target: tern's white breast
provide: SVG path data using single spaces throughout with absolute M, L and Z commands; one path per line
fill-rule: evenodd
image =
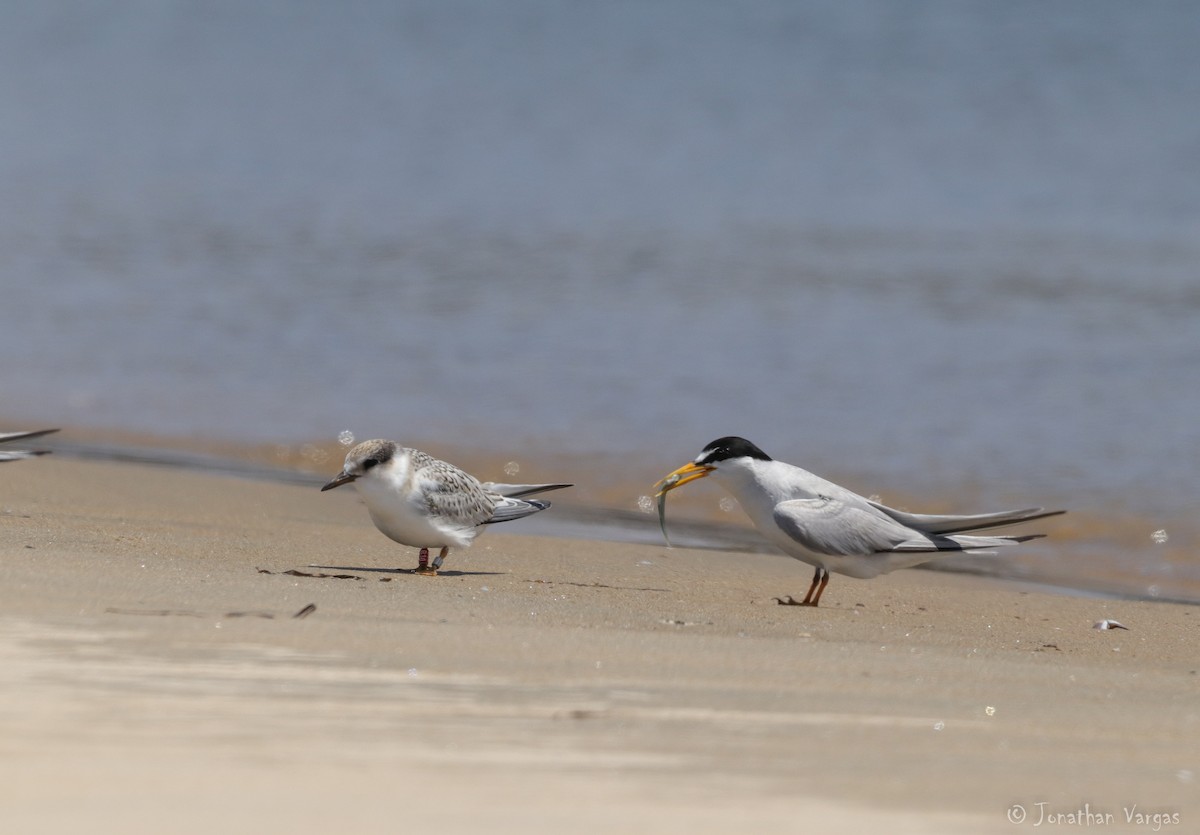
M 367 505 L 371 518 L 378 529 L 393 541 L 413 547 L 465 547 L 471 544 L 479 529 L 473 525 L 465 526 L 431 513 L 422 495 L 405 485 L 397 485 L 389 480 L 368 477 L 359 479 L 354 483 Z
M 724 488 L 735 497 L 753 524 L 766 539 L 785 553 L 811 565 L 826 565 L 834 560 L 806 549 L 779 527 L 774 518 L 776 504 L 789 500 L 814 497 L 816 493 L 808 481 L 821 482 L 816 477 L 790 465 L 774 461 L 765 462 L 748 459 L 719 469 L 715 475 Z

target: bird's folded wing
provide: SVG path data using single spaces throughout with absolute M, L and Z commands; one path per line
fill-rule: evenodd
M 465 481 L 461 483 L 450 483 L 440 480 L 427 478 L 420 481 L 419 485 L 422 497 L 433 516 L 454 527 L 472 527 L 488 521 L 492 515 L 492 502 L 488 495 L 477 483 L 471 484 Z
M 870 506 L 853 504 L 827 496 L 820 496 L 813 499 L 790 500 L 776 505 L 774 512 L 775 522 L 786 534 L 804 547 L 816 553 L 831 555 L 861 555 L 891 551 L 900 548 L 913 551 L 919 543 L 923 542 L 923 550 L 938 550 L 936 544 L 922 538 L 918 532 L 909 529 Z
M 514 484 L 483 482 L 482 487 L 486 490 L 508 497 L 517 498 L 574 486 L 573 484 L 563 483 L 539 484 Z

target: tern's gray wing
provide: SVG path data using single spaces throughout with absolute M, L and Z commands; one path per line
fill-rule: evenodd
M 861 555 L 890 551 L 901 548 L 918 534 L 867 505 L 860 505 L 823 495 L 814 498 L 785 501 L 774 508 L 774 521 L 787 535 L 805 548 L 816 553 L 830 555 Z M 937 551 L 937 546 L 923 537 L 925 549 Z
M 930 534 L 945 534 L 987 529 L 1025 522 L 1065 513 L 1065 511 L 1046 511 L 1040 507 L 986 514 L 968 515 L 934 515 L 906 513 L 875 502 L 869 502 L 872 506 L 881 511 L 902 525 Z
M 816 553 L 836 556 L 897 553 L 911 554 L 946 551 L 967 551 L 973 553 L 1035 538 L 1040 535 L 990 537 L 982 536 L 928 534 L 905 526 L 879 510 L 871 503 L 859 504 L 825 496 L 812 499 L 793 500 L 780 503 L 774 510 L 774 521 L 788 536 L 809 550 Z
M 483 482 L 482 487 L 487 490 L 502 496 L 513 498 L 519 498 L 574 486 L 573 484 L 565 483 L 537 484 L 514 484 Z

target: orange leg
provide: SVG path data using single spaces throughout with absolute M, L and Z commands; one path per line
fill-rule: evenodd
M 807 593 L 802 601 L 797 601 L 791 596 L 784 598 L 773 598 L 781 605 L 818 606 L 819 600 L 829 582 L 830 573 L 821 567 L 817 567 Z
M 829 582 L 831 574 L 825 569 L 824 575 L 817 590 L 816 594 L 811 603 L 812 607 L 817 607 L 819 604 L 819 600 Z

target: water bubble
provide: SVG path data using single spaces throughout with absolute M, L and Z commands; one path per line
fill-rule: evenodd
M 878 494 L 873 494 L 868 497 L 869 501 L 877 503 L 882 503 L 881 496 Z
M 514 461 L 509 461 L 504 466 L 503 470 L 506 475 L 511 476 L 516 475 L 520 470 L 520 466 L 518 462 Z
M 943 721 L 937 721 L 933 726 L 934 731 L 940 731 L 944 729 L 945 725 Z
M 637 503 L 639 510 L 644 513 L 649 513 L 653 512 L 655 504 L 653 499 L 647 495 L 643 495 L 638 498 Z
M 339 443 L 344 446 L 351 446 L 355 440 L 354 434 L 349 430 L 342 430 L 337 437 Z
M 734 510 L 738 506 L 735 500 L 729 497 L 724 497 L 719 502 L 719 506 L 721 510 L 728 513 Z
M 414 677 L 414 678 L 418 676 L 418 671 L 416 667 L 407 669 L 407 673 L 409 677 Z
M 994 706 L 985 706 L 985 714 L 990 717 L 994 715 L 996 710 Z
M 1163 544 L 1167 542 L 1169 538 L 1167 532 L 1163 529 L 1159 529 L 1154 531 L 1151 535 L 1153 542 L 1157 544 Z

